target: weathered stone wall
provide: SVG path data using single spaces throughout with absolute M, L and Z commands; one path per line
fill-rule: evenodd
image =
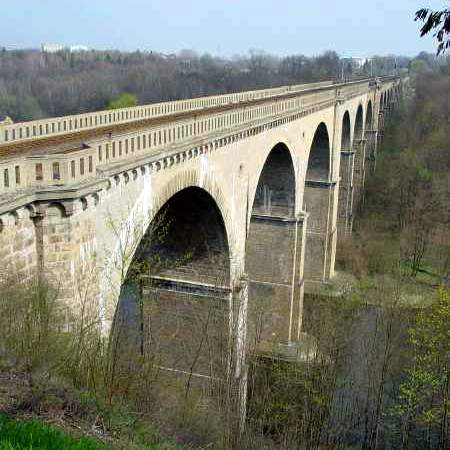
M 341 152 L 340 173 L 339 193 L 338 226 L 339 232 L 345 235 L 351 232 L 353 219 L 353 184 L 354 162 L 354 151 L 345 151 Z
M 38 259 L 37 252 L 36 232 L 32 212 L 26 208 L 22 208 L 11 214 L 5 214 L 0 216 L 0 275 L 5 276 L 15 276 L 22 281 L 27 279 L 35 273 Z
M 333 274 L 334 266 L 334 252 L 335 248 L 331 238 L 335 239 L 334 232 L 334 215 L 336 188 L 335 183 L 323 182 L 315 182 L 307 181 L 305 189 L 305 210 L 309 213 L 307 235 L 305 262 L 305 279 L 308 281 L 328 281 Z
M 207 291 L 201 292 L 197 288 L 190 293 L 177 291 L 175 286 L 169 287 L 144 287 L 143 304 L 144 353 L 147 357 L 155 358 L 156 365 L 178 371 L 185 375 L 193 374 L 216 378 L 223 378 L 226 374 L 226 367 L 228 358 L 230 333 L 229 320 L 229 300 L 227 296 L 215 294 Z
M 304 247 L 305 243 L 304 228 L 305 224 L 303 219 L 260 216 L 252 216 L 247 244 L 246 267 L 250 280 L 248 324 L 249 346 L 257 346 L 259 342 L 269 341 L 276 342 L 288 342 L 295 338 L 301 325 L 303 270 Z

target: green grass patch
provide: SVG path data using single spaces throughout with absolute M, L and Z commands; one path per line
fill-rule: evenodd
M 106 450 L 109 448 L 101 443 L 89 438 L 80 438 L 76 439 L 69 436 L 52 426 L 35 421 L 20 421 L 11 419 L 0 415 L 0 450 Z

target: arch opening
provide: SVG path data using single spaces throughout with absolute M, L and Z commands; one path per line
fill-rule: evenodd
M 363 130 L 364 126 L 363 121 L 363 110 L 362 105 L 359 105 L 357 111 L 355 122 L 354 135 L 354 140 L 358 140 L 362 139 L 363 135 Z
M 164 277 L 171 277 L 178 280 L 187 280 L 191 282 L 219 282 L 225 286 L 229 284 L 230 275 L 229 250 L 225 225 L 220 211 L 214 199 L 203 189 L 196 187 L 189 187 L 178 192 L 165 203 L 156 215 L 138 246 L 134 260 L 135 266 L 151 271 L 151 276 Z
M 330 219 L 332 215 L 336 184 L 331 181 L 330 172 L 330 143 L 325 123 L 321 123 L 316 130 L 310 151 L 303 198 L 304 210 L 308 213 L 305 252 L 304 276 L 307 283 L 311 281 L 322 281 L 327 279 L 333 274 L 333 254 L 332 249 L 334 245 Z
M 206 191 L 198 187 L 188 187 L 174 194 L 158 211 L 139 243 L 122 287 L 115 320 L 116 336 L 123 336 L 119 346 L 125 345 L 128 352 L 134 351 L 156 360 L 161 368 L 182 374 L 191 371 L 202 376 L 223 377 L 227 358 L 229 335 L 230 255 L 227 233 L 223 217 L 215 199 Z
M 315 132 L 310 151 L 306 176 L 307 181 L 328 181 L 330 169 L 330 144 L 328 130 L 324 122 L 320 123 Z
M 288 147 L 283 143 L 278 143 L 271 150 L 261 171 L 252 208 L 246 244 L 245 269 L 250 281 L 249 288 L 248 327 L 247 333 L 249 345 L 257 347 L 267 341 L 288 342 L 300 325 L 299 314 L 297 323 L 293 323 L 291 309 L 296 294 L 293 285 L 298 263 L 296 254 L 299 243 L 297 229 L 298 225 L 294 217 L 296 196 L 294 164 Z
M 346 111 L 343 117 L 342 122 L 341 146 L 341 151 L 350 151 L 351 149 L 351 133 L 350 116 L 348 111 Z
M 289 150 L 285 144 L 279 142 L 271 151 L 265 162 L 259 178 L 252 210 L 252 214 L 287 216 L 293 216 L 295 207 L 295 173 L 292 159 Z
M 365 126 L 366 131 L 369 130 L 371 130 L 373 125 L 373 113 L 372 102 L 369 100 L 367 107 L 366 117 Z

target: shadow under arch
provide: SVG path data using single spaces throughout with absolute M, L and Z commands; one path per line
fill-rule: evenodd
M 306 180 L 311 181 L 327 181 L 329 180 L 331 164 L 331 154 L 329 133 L 325 123 L 321 122 L 316 129 L 310 149 L 306 176 Z
M 367 106 L 366 113 L 365 128 L 366 132 L 373 129 L 373 111 L 372 102 L 373 101 L 369 100 Z
M 294 166 L 290 152 L 286 144 L 280 142 L 273 147 L 265 161 L 262 169 L 259 178 L 252 207 L 252 214 L 278 215 L 281 216 L 293 216 L 295 209 L 295 186 L 296 186 Z
M 348 111 L 345 111 L 344 116 L 343 114 L 341 133 L 341 152 L 344 151 L 350 151 L 351 149 L 351 130 L 350 115 Z
M 363 116 L 363 108 L 361 104 L 359 104 L 356 115 L 355 119 L 354 132 L 354 138 L 353 136 L 354 141 L 356 141 L 363 138 L 364 125 Z
M 161 206 L 148 227 L 135 252 L 122 287 L 114 323 L 114 336 L 126 336 L 118 345 L 130 346 L 145 357 L 154 359 L 162 370 L 179 374 L 182 382 L 187 381 L 190 375 L 210 378 L 223 377 L 227 358 L 229 333 L 230 263 L 229 242 L 223 216 L 216 201 L 204 188 L 191 186 L 178 191 Z M 117 333 L 119 329 L 124 330 L 135 329 L 136 333 Z

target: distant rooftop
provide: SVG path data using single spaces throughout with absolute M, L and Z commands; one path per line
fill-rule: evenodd
M 77 45 L 65 46 L 61 44 L 53 44 L 49 43 L 51 44 L 42 44 L 41 47 L 42 52 L 47 53 L 56 53 L 62 51 L 70 51 L 71 53 L 75 53 L 80 52 L 87 51 L 91 50 L 86 46 L 82 45 Z

